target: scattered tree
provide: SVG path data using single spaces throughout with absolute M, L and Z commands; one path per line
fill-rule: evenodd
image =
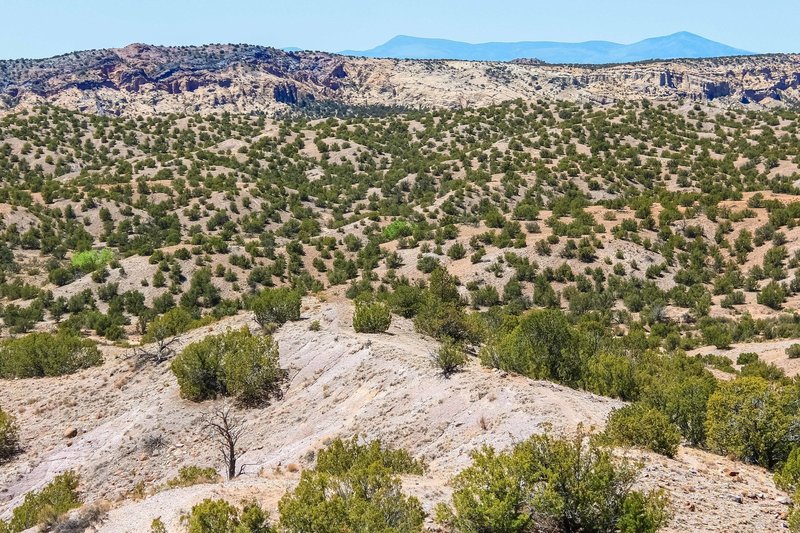
M 606 429 L 606 434 L 612 441 L 623 445 L 641 447 L 669 457 L 674 457 L 681 439 L 681 435 L 678 429 L 664 413 L 641 403 L 635 403 L 613 411 L 609 417 Z
M 281 325 L 288 321 L 294 321 L 300 319 L 301 297 L 299 293 L 288 288 L 267 288 L 250 300 L 250 308 L 253 312 L 255 321 L 263 328 L 267 329 L 270 324 Z
M 238 447 L 238 443 L 245 431 L 244 421 L 235 415 L 232 407 L 228 405 L 214 407 L 204 415 L 202 424 L 204 430 L 217 445 L 225 466 L 228 481 L 240 475 L 237 471 L 237 462 L 242 452 Z

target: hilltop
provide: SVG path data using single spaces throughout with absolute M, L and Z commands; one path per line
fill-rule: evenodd
M 0 61 L 0 105 L 8 111 L 45 102 L 81 112 L 130 116 L 170 113 L 188 114 L 224 111 L 238 113 L 264 113 L 274 117 L 298 111 L 314 115 L 379 113 L 394 109 L 426 109 L 478 107 L 514 100 L 534 101 L 541 98 L 604 104 L 635 100 L 714 102 L 718 105 L 757 108 L 796 104 L 800 87 L 800 59 L 795 55 L 751 56 L 655 62 L 601 66 L 544 65 L 521 61 L 509 63 L 356 58 L 318 52 L 291 52 L 249 45 L 213 45 L 198 47 L 164 47 L 136 44 L 120 49 L 85 51 L 42 60 Z

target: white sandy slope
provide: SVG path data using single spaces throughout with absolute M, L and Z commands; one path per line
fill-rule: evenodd
M 448 479 L 469 463 L 469 452 L 487 443 L 502 449 L 535 433 L 571 434 L 579 427 L 602 427 L 609 412 L 622 403 L 579 391 L 483 368 L 474 360 L 466 371 L 444 380 L 429 360 L 436 343 L 415 333 L 411 322 L 396 317 L 388 335 L 359 335 L 350 326 L 351 308 L 346 302 L 306 300 L 302 321 L 284 325 L 277 334 L 283 365 L 290 369 L 291 380 L 283 399 L 265 408 L 241 412 L 248 427 L 242 441 L 244 473 L 237 481 L 164 491 L 137 502 L 127 496 L 136 481 L 144 481 L 150 493 L 185 465 L 221 465 L 214 446 L 201 432 L 199 419 L 214 403 L 196 404 L 180 399 L 177 386 L 167 365 L 134 370 L 126 359 L 124 349 L 106 348 L 106 364 L 76 376 L 32 381 L 2 381 L 2 407 L 18 414 L 27 451 L 0 471 L 0 517 L 6 517 L 27 491 L 40 488 L 60 472 L 71 469 L 81 472 L 87 502 L 108 501 L 112 508 L 101 532 L 148 531 L 153 518 L 160 517 L 171 531 L 181 531 L 180 517 L 205 497 L 224 497 L 234 502 L 255 497 L 275 515 L 279 498 L 300 479 L 296 470 L 313 465 L 313 453 L 331 438 L 358 435 L 406 449 L 429 464 L 426 476 L 405 478 L 406 490 L 420 498 L 427 510 L 449 497 Z M 629 452 L 645 464 L 641 486 L 666 488 L 673 499 L 672 531 L 767 531 L 782 527 L 780 516 L 786 509 L 766 472 L 694 450 L 682 449 L 676 461 L 640 452 Z M 248 316 L 240 315 L 183 336 L 182 345 L 208 334 L 246 325 L 256 328 Z M 143 438 L 162 434 L 167 444 L 152 454 L 144 451 Z M 62 438 L 65 427 L 74 426 L 80 433 L 71 443 Z M 309 331 L 311 320 L 320 320 L 320 332 Z

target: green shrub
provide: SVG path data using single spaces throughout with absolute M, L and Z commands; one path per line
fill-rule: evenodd
M 685 438 L 693 445 L 703 445 L 706 438 L 705 426 L 708 397 L 715 391 L 718 381 L 706 368 L 702 360 L 682 354 L 664 355 L 656 352 L 648 351 L 637 356 L 637 381 L 639 385 L 639 399 L 666 414 L 671 421 L 677 425 Z
M 663 494 L 653 494 L 647 495 L 640 492 L 632 492 L 623 502 L 622 511 L 616 526 L 618 533 L 651 533 L 659 530 L 669 517 L 666 507 L 666 499 Z
M 200 268 L 193 273 L 188 290 L 184 292 L 180 299 L 180 306 L 185 308 L 198 317 L 202 308 L 212 309 L 219 303 L 221 298 L 219 290 L 212 282 L 212 274 L 210 268 Z
M 322 533 L 336 533 L 345 531 L 411 533 L 422 531 L 424 513 L 419 500 L 402 494 L 399 474 L 421 474 L 424 467 L 402 450 L 394 451 L 386 449 L 377 441 L 361 446 L 354 440 L 348 441 L 337 440 L 319 454 L 317 468 L 303 472 L 299 483 L 293 492 L 286 494 L 279 503 L 282 530 L 291 533 L 303 533 L 311 531 Z
M 233 396 L 238 403 L 247 406 L 261 405 L 269 402 L 272 397 L 280 396 L 281 391 L 280 387 L 286 376 L 286 371 L 280 368 L 279 363 L 278 346 L 270 336 L 255 336 L 246 327 L 238 331 L 231 331 L 224 334 L 210 336 L 189 345 L 171 362 L 171 368 L 177 379 L 182 397 L 198 402 L 222 396 Z
M 170 309 L 161 316 L 155 318 L 148 323 L 146 333 L 143 338 L 143 342 L 150 342 L 175 336 L 195 328 L 210 323 L 208 319 L 204 319 L 196 320 L 188 310 L 179 307 Z
M 463 345 L 456 342 L 451 339 L 447 338 L 442 341 L 440 348 L 433 355 L 433 362 L 436 367 L 440 369 L 443 375 L 447 377 L 463 369 L 466 364 L 467 360 Z
M 658 410 L 640 403 L 636 403 L 614 410 L 609 417 L 605 434 L 615 443 L 624 445 L 644 448 L 669 457 L 674 457 L 681 439 L 681 435 L 677 427 L 669 420 L 667 416 Z
M 80 477 L 70 470 L 56 477 L 47 485 L 39 491 L 26 494 L 23 503 L 13 510 L 11 519 L 6 526 L 11 533 L 17 533 L 40 524 L 48 525 L 53 523 L 60 517 L 69 511 L 80 506 L 81 502 L 77 489 Z
M 382 236 L 388 241 L 394 240 L 401 237 L 407 237 L 412 235 L 414 230 L 413 224 L 403 220 L 395 220 L 383 229 Z
M 490 307 L 498 305 L 500 302 L 500 296 L 496 288 L 492 286 L 483 286 L 474 291 L 471 292 L 472 300 L 472 305 L 475 310 L 481 307 Z
M 581 378 L 583 363 L 581 356 L 578 336 L 565 315 L 559 310 L 535 310 L 524 315 L 512 332 L 501 339 L 492 352 L 485 352 L 483 359 L 486 364 L 533 378 L 555 380 L 568 385 L 576 386 Z
M 214 468 L 208 467 L 205 468 L 192 465 L 186 466 L 180 468 L 177 476 L 167 481 L 166 486 L 170 488 L 185 487 L 200 484 L 216 483 L 220 480 L 220 476 Z
M 441 340 L 449 338 L 459 342 L 471 342 L 475 340 L 476 334 L 465 313 L 458 303 L 443 300 L 435 296 L 431 292 L 427 292 L 424 296 L 414 323 L 417 331 Z
M 703 338 L 705 343 L 714 346 L 719 349 L 729 349 L 732 341 L 732 335 L 728 328 L 723 324 L 711 324 L 702 329 Z
M 751 352 L 745 352 L 737 355 L 736 365 L 746 365 L 755 362 L 759 360 L 758 354 Z
M 768 363 L 761 360 L 757 360 L 753 362 L 743 365 L 740 371 L 740 375 L 743 376 L 760 377 L 769 381 L 786 381 L 786 376 L 784 370 L 772 363 Z
M 356 302 L 355 309 L 352 320 L 355 331 L 361 333 L 382 333 L 388 330 L 391 323 L 391 312 L 389 306 L 383 302 L 377 301 L 373 302 Z
M 466 255 L 466 250 L 464 246 L 460 243 L 456 242 L 449 248 L 447 253 L 448 257 L 454 260 L 458 260 L 464 258 Z
M 74 269 L 69 269 L 58 267 L 48 272 L 48 281 L 59 287 L 66 285 L 70 283 L 76 279 Z
M 0 408 L 0 464 L 4 463 L 16 454 L 19 450 L 19 438 L 18 427 L 15 418 L 11 415 L 7 413 Z
M 780 310 L 786 297 L 786 293 L 782 286 L 778 283 L 773 281 L 760 290 L 757 296 L 757 302 L 761 304 L 776 310 Z
M 800 504 L 797 500 L 797 496 L 795 496 L 795 502 L 790 511 L 789 512 L 787 519 L 789 531 L 792 533 L 796 533 L 800 532 Z
M 281 325 L 288 321 L 295 321 L 300 319 L 301 300 L 300 293 L 284 287 L 275 289 L 266 289 L 261 292 L 250 301 L 250 309 L 253 311 L 256 322 L 262 327 L 266 327 L 270 324 L 274 324 Z
M 402 449 L 391 449 L 382 445 L 381 441 L 376 440 L 360 445 L 357 437 L 353 437 L 349 440 L 336 439 L 318 453 L 317 458 L 316 471 L 333 475 L 343 475 L 355 469 L 363 468 L 367 469 L 375 464 L 395 474 L 409 474 L 420 475 L 424 473 L 425 467 L 423 463 L 415 459 L 406 451 Z
M 603 396 L 618 398 L 628 401 L 634 399 L 638 394 L 638 386 L 636 380 L 633 363 L 630 358 L 624 355 L 603 353 L 590 359 L 587 365 L 585 379 L 585 388 L 590 391 Z
M 795 446 L 789 454 L 786 460 L 774 474 L 774 480 L 776 485 L 780 488 L 790 493 L 796 492 L 800 486 L 800 447 Z
M 108 248 L 99 250 L 96 249 L 84 251 L 77 253 L 73 256 L 71 262 L 73 266 L 85 272 L 90 272 L 105 266 L 114 259 L 114 253 Z
M 800 358 L 800 344 L 793 344 L 787 348 L 786 351 L 787 356 L 791 359 Z
M 168 533 L 165 525 L 161 518 L 157 516 L 151 523 L 150 529 L 150 533 Z
M 772 383 L 760 377 L 741 377 L 732 381 L 721 383 L 709 399 L 706 424 L 709 448 L 716 453 L 732 455 L 745 462 L 772 468 L 786 460 L 796 438 L 796 428 L 800 420 L 796 411 L 797 393 L 791 388 Z
M 432 272 L 436 269 L 442 267 L 439 261 L 436 257 L 427 255 L 419 258 L 417 262 L 417 269 L 422 272 L 428 274 Z
M 405 318 L 412 318 L 418 313 L 422 305 L 424 294 L 424 290 L 416 286 L 406 285 L 398 285 L 393 292 L 387 296 L 387 301 L 391 307 L 393 312 Z
M 702 356 L 697 356 L 707 364 L 716 369 L 724 372 L 734 374 L 736 371 L 730 358 L 722 355 L 711 354 L 707 354 Z
M 94 342 L 64 331 L 55 334 L 45 333 L 34 333 L 0 343 L 0 378 L 27 378 L 64 375 L 73 373 L 79 370 L 102 364 L 103 359 Z
M 488 446 L 472 454 L 473 464 L 453 479 L 453 508 L 442 504 L 437 509 L 437 519 L 458 531 L 467 532 L 498 531 L 523 533 L 544 527 L 549 531 L 599 533 L 618 531 L 655 532 L 667 519 L 667 501 L 662 492 L 641 493 L 630 489 L 639 471 L 625 461 L 616 459 L 611 451 L 590 440 L 587 445 L 580 437 L 573 440 L 562 440 L 543 435 L 535 435 L 507 452 L 498 453 Z
M 245 501 L 241 510 L 235 506 L 223 500 L 206 499 L 192 508 L 188 516 L 188 533 L 273 533 L 274 529 L 270 527 L 268 514 L 254 501 Z

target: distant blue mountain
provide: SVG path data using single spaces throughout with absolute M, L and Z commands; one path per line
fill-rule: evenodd
M 656 59 L 697 58 L 739 55 L 750 55 L 750 52 L 725 45 L 688 32 L 680 32 L 671 35 L 646 39 L 636 43 L 626 45 L 605 41 L 591 41 L 580 43 L 543 42 L 491 43 L 473 44 L 448 40 L 399 36 L 371 50 L 357 51 L 348 50 L 340 53 L 346 55 L 380 58 L 413 59 L 448 59 L 494 61 L 510 61 L 515 59 L 534 58 L 550 63 L 600 64 L 609 63 L 623 63 Z

